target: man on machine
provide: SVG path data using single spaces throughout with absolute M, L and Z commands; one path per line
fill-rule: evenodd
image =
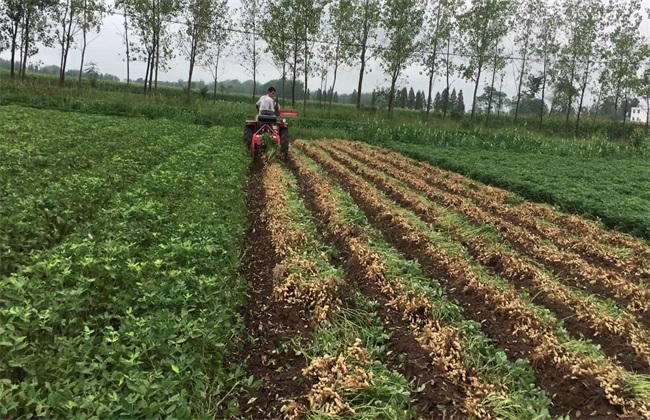
M 279 107 L 278 103 L 274 101 L 276 91 L 274 87 L 269 87 L 266 95 L 262 96 L 256 103 L 256 107 L 258 111 L 258 115 L 268 115 L 279 116 Z

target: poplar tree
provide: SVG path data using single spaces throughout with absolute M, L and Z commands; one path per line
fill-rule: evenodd
M 290 65 L 291 49 L 292 25 L 291 8 L 292 0 L 273 0 L 268 4 L 266 16 L 261 25 L 262 30 L 261 35 L 267 46 L 266 52 L 270 53 L 275 65 L 281 70 L 283 105 L 286 98 L 286 80 L 288 68 Z
M 635 85 L 639 82 L 638 74 L 643 60 L 647 57 L 646 51 L 647 47 L 640 32 L 642 18 L 640 0 L 610 0 L 609 8 L 606 21 L 613 23 L 606 36 L 606 43 L 602 55 L 605 62 L 605 68 L 600 83 L 611 89 L 607 97 L 614 103 L 614 125 L 617 121 L 619 114 L 619 106 L 622 102 L 622 98 L 626 98 L 635 93 Z
M 183 56 L 189 61 L 189 70 L 187 84 L 187 100 L 190 100 L 194 70 L 197 63 L 203 61 L 208 50 L 211 42 L 213 22 L 215 13 L 221 13 L 221 10 L 215 10 L 217 5 L 215 0 L 189 0 L 184 4 L 182 16 L 185 23 L 184 27 L 180 29 L 178 40 Z
M 93 32 L 98 34 L 102 25 L 104 17 L 108 10 L 108 7 L 103 0 L 80 0 L 81 9 L 78 18 L 82 37 L 81 44 L 81 56 L 79 69 L 78 82 L 80 85 L 84 67 L 86 51 L 88 46 L 93 40 L 88 40 L 88 35 Z M 127 84 L 128 82 L 128 75 L 127 73 Z
M 219 73 L 219 68 L 222 59 L 227 53 L 232 41 L 232 32 L 228 30 L 232 20 L 231 10 L 228 5 L 226 0 L 216 0 L 214 4 L 215 10 L 211 24 L 208 48 L 203 55 L 200 65 L 211 73 L 214 85 L 213 90 L 214 99 L 216 102 Z
M 545 14 L 546 3 L 542 0 L 523 0 L 518 9 L 514 26 L 515 30 L 515 40 L 516 50 L 521 58 L 521 65 L 519 69 L 519 74 L 517 78 L 517 88 L 514 119 L 516 123 L 518 118 L 523 84 L 529 73 L 529 59 L 534 40 L 536 27 L 540 22 L 538 18 L 540 12 Z
M 363 84 L 363 79 L 366 72 L 366 66 L 369 60 L 374 57 L 375 51 L 369 48 L 376 39 L 377 33 L 377 29 L 380 23 L 380 17 L 381 5 L 380 0 L 353 0 L 354 10 L 351 27 L 355 46 L 351 52 L 357 57 L 356 61 L 359 65 L 359 72 L 357 92 L 359 93 L 356 105 L 357 110 L 360 109 Z
M 418 0 L 388 0 L 384 8 L 384 15 L 382 21 L 382 27 L 387 37 L 387 45 L 382 49 L 381 54 L 382 59 L 380 64 L 390 81 L 389 101 L 388 108 L 389 116 L 392 116 L 395 104 L 395 90 L 396 84 L 403 70 L 415 59 L 414 54 L 420 44 L 417 40 L 423 19 L 423 11 Z
M 242 62 L 242 67 L 244 72 L 252 77 L 253 81 L 252 97 L 255 99 L 256 93 L 258 70 L 263 54 L 262 46 L 258 37 L 258 32 L 261 30 L 260 17 L 264 12 L 264 0 L 241 0 L 240 17 L 240 26 L 245 29 L 241 34 L 238 44 L 237 43 L 239 56 Z
M 340 66 L 351 65 L 356 51 L 354 44 L 353 18 L 354 12 L 354 5 L 352 0 L 335 0 L 329 11 L 329 21 L 327 26 L 329 29 L 329 35 L 328 37 L 331 42 L 327 51 L 327 57 L 333 64 L 333 80 L 329 90 L 330 94 L 329 99 L 330 107 L 333 100 L 333 95 L 337 80 L 338 71 Z
M 478 89 L 485 66 L 489 63 L 499 43 L 508 31 L 508 22 L 513 10 L 513 3 L 509 0 L 475 0 L 472 4 L 471 8 L 459 16 L 459 24 L 464 40 L 461 46 L 461 51 L 469 57 L 467 61 L 461 68 L 463 78 L 474 81 L 474 93 L 470 120 L 474 121 Z
M 560 15 L 557 5 L 554 4 L 538 10 L 537 18 L 539 22 L 535 27 L 533 40 L 535 40 L 532 46 L 532 53 L 541 59 L 542 63 L 542 70 L 538 77 L 541 82 L 540 94 L 539 129 L 543 128 L 544 116 L 546 107 L 545 102 L 547 87 L 553 73 L 554 69 L 552 65 L 552 60 L 556 57 L 559 50 L 558 37 L 558 29 L 561 24 Z

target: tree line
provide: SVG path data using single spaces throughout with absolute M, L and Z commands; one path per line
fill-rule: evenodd
M 116 0 L 111 5 L 102 0 L 0 0 L 0 50 L 11 50 L 12 75 L 24 78 L 29 58 L 38 52 L 39 44 L 60 49 L 60 84 L 64 84 L 70 49 L 81 49 L 80 78 L 83 70 L 85 53 L 108 13 L 119 15 L 123 21 L 121 34 L 125 48 L 127 83 L 131 81 L 130 63 L 137 60 L 147 64 L 142 82 L 144 94 L 154 92 L 159 83 L 159 73 L 167 71 L 173 57 L 182 57 L 188 62 L 188 95 L 197 66 L 211 72 L 215 96 L 224 57 L 235 55 L 253 81 L 250 94 L 257 96 L 261 60 L 271 60 L 281 75 L 281 91 L 290 93 L 292 105 L 309 97 L 309 80 L 317 79 L 321 85 L 314 89 L 322 100 L 333 103 L 339 71 L 343 68 L 358 68 L 357 92 L 363 92 L 364 77 L 370 70 L 370 60 L 377 62 L 387 81 L 382 93 L 389 114 L 403 103 L 404 69 L 418 65 L 428 77 L 428 85 L 420 88 L 419 103 L 427 116 L 436 109 L 435 90 L 450 92 L 456 77 L 470 82 L 474 88 L 468 112 L 472 121 L 481 110 L 488 119 L 507 102 L 515 120 L 524 113 L 537 113 L 540 127 L 550 112 L 564 116 L 567 126 L 574 117 L 576 132 L 585 111 L 587 96 L 594 97 L 592 107 L 607 103 L 615 121 L 626 122 L 627 109 L 636 97 L 644 101 L 650 114 L 650 46 L 641 29 L 641 21 L 648 10 L 642 10 L 640 0 L 242 0 L 236 11 L 223 0 Z M 501 88 L 507 76 L 517 89 L 514 97 L 504 99 Z M 355 94 L 356 107 L 360 107 L 363 95 Z M 299 86 L 304 94 L 297 96 Z

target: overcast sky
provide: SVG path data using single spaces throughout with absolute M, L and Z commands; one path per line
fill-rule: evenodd
M 126 78 L 125 50 L 122 40 L 123 18 L 117 14 L 106 18 L 100 32 L 89 46 L 86 55 L 86 63 L 91 61 L 97 64 L 101 72 L 111 73 L 122 79 Z M 427 90 L 428 79 L 422 67 L 414 65 L 405 70 L 401 86 L 412 87 L 416 90 Z M 339 71 L 336 89 L 339 93 L 351 93 L 358 85 L 358 68 L 344 68 Z M 243 70 L 237 57 L 228 57 L 220 71 L 220 80 L 233 79 L 244 80 L 250 78 Z M 375 87 L 387 85 L 386 78 L 377 62 L 370 62 L 369 71 L 364 78 L 363 92 L 372 91 Z M 179 79 L 187 79 L 189 66 L 187 60 L 178 57 L 171 62 L 171 70 L 158 76 L 162 80 L 175 81 Z M 41 47 L 39 53 L 32 58 L 32 62 L 40 62 L 46 65 L 59 63 L 59 53 L 57 49 Z M 258 74 L 258 80 L 264 81 L 281 77 L 280 73 L 272 63 L 269 57 L 265 57 Z M 510 64 L 506 69 L 503 90 L 511 95 L 515 93 L 514 67 Z M 463 89 L 466 100 L 473 94 L 474 86 L 454 75 L 452 86 L 458 90 Z M 133 62 L 131 66 L 131 79 L 144 77 L 146 66 L 145 62 Z M 80 60 L 80 51 L 76 49 L 71 51 L 68 61 L 69 68 L 78 69 Z M 192 79 L 210 81 L 211 77 L 210 73 L 198 67 Z M 308 87 L 313 91 L 320 87 L 320 80 L 311 77 Z M 650 22 L 645 18 L 641 31 L 650 38 Z M 443 80 L 439 79 L 433 91 L 442 90 Z M 239 4 L 239 0 L 229 0 L 229 5 L 236 8 Z M 642 0 L 643 8 L 650 7 L 650 0 Z M 10 58 L 6 51 L 1 57 Z M 512 49 L 511 43 L 507 43 L 507 49 Z

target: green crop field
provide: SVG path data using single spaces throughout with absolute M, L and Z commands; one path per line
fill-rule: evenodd
M 584 138 L 562 138 L 560 125 L 540 133 L 502 121 L 496 130 L 435 118 L 425 125 L 419 113 L 405 110 L 386 122 L 381 111 L 338 105 L 330 111 L 311 101 L 305 115 L 289 120 L 292 142 L 287 160 L 261 158 L 253 163 L 241 141 L 244 120 L 254 116 L 253 101 L 240 95 L 223 95 L 216 101 L 196 94 L 188 103 L 182 90 L 167 88 L 152 96 L 141 95 L 138 87 L 106 82 L 59 88 L 47 77 L 16 84 L 0 77 L 0 414 L 4 418 L 391 418 L 503 418 L 512 419 L 650 417 L 650 189 L 650 149 L 641 129 L 613 142 L 605 135 L 609 122 L 584 124 Z
M 2 267 L 0 307 L 0 405 L 5 415 L 67 417 L 96 415 L 100 417 L 167 415 L 177 417 L 200 417 L 213 412 L 219 401 L 240 378 L 241 372 L 229 365 L 229 356 L 241 327 L 235 312 L 244 299 L 244 283 L 237 274 L 245 222 L 244 184 L 247 162 L 236 142 L 237 131 L 158 121 L 91 116 L 4 106 L 0 122 L 2 185 Z

